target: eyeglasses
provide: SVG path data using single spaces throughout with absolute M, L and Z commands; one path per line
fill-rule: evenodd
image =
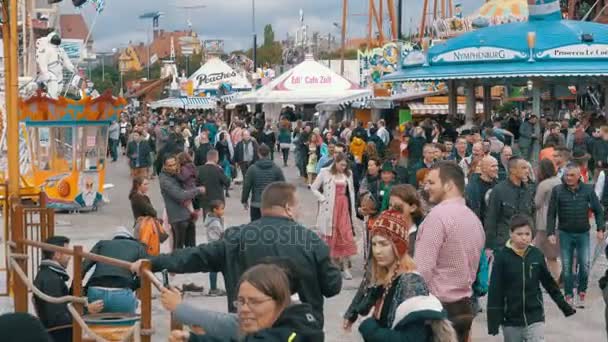
M 273 300 L 272 298 L 250 298 L 252 299 L 239 298 L 233 302 L 233 305 L 238 309 L 236 310 L 240 310 L 246 305 L 252 310 L 254 310 L 262 304 Z

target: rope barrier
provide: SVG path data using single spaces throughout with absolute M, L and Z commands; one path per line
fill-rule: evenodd
M 33 284 L 30 280 L 25 274 L 19 265 L 12 256 L 10 250 L 8 256 L 10 268 L 16 272 L 22 281 L 26 286 L 30 290 L 39 298 L 47 302 L 54 304 L 62 304 L 70 302 L 75 302 L 80 304 L 87 305 L 88 301 L 86 297 L 65 296 L 61 297 L 55 297 L 49 296 L 44 293 L 37 288 Z
M 34 286 L 33 282 L 29 279 L 16 260 L 30 259 L 28 255 L 20 253 L 13 253 L 9 247 L 7 255 L 10 269 L 15 271 L 21 280 L 30 291 L 37 297 L 46 302 L 54 304 L 67 304 L 67 308 L 73 318 L 85 333 L 97 342 L 108 342 L 91 330 L 78 312 L 73 306 L 73 303 L 88 305 L 88 301 L 87 297 L 78 297 L 72 296 L 54 297 L 47 295 Z M 142 336 L 151 336 L 155 333 L 153 329 L 141 329 L 141 320 L 133 325 L 127 332 L 120 342 L 129 342 L 131 341 L 140 342 Z M 89 253 L 81 253 L 80 256 L 99 262 L 108 263 L 117 267 L 128 268 L 131 264 L 127 262 Z M 72 255 L 74 254 L 72 250 L 64 247 L 55 246 L 35 241 L 23 240 L 21 243 L 46 250 L 57 251 Z M 146 269 L 142 272 L 141 276 L 149 279 L 151 284 L 161 291 L 164 288 L 160 280 L 150 271 Z M 16 243 L 12 241 L 6 241 L 10 247 L 16 247 Z

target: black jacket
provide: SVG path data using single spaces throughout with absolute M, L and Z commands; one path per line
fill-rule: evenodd
M 575 310 L 566 302 L 557 284 L 549 271 L 543 254 L 541 250 L 533 246 L 528 247 L 523 257 L 515 253 L 508 244 L 496 254 L 491 275 L 488 298 L 488 334 L 493 335 L 498 334 L 499 325 L 507 326 L 522 327 L 535 323 L 544 322 L 545 318 L 544 314 L 543 297 L 540 287 L 542 285 L 563 313 L 567 316 L 574 314 Z
M 196 166 L 200 166 L 205 164 L 207 160 L 207 153 L 211 150 L 213 149 L 213 145 L 211 143 L 207 142 L 207 143 L 200 144 L 195 150 L 194 155 L 194 163 Z
M 256 207 L 261 207 L 261 201 L 262 193 L 267 186 L 271 183 L 279 181 L 285 181 L 284 175 L 281 169 L 272 161 L 268 159 L 257 160 L 248 170 L 244 178 L 241 200 L 242 203 L 247 203 L 251 193 L 251 206 Z
M 477 215 L 479 219 L 483 221 L 485 214 L 487 206 L 487 201 L 486 199 L 488 191 L 492 190 L 493 187 L 496 186 L 497 182 L 496 180 L 489 182 L 484 181 L 479 174 L 473 174 L 465 190 L 466 205 Z
M 149 143 L 142 139 L 139 143 L 139 151 L 137 142 L 133 141 L 129 142 L 127 146 L 127 155 L 130 160 L 130 168 L 146 168 L 151 166 L 151 162 L 150 157 L 151 149 Z
M 170 254 L 151 258 L 153 271 L 157 272 L 165 268 L 172 273 L 222 272 L 225 280 L 229 312 L 236 312 L 233 301 L 237 299 L 237 287 L 239 279 L 246 270 L 268 258 L 277 257 L 289 259 L 297 273 L 294 287 L 302 301 L 311 305 L 316 318 L 322 323 L 324 297 L 333 297 L 340 292 L 342 284 L 341 272 L 332 262 L 327 244 L 321 240 L 317 234 L 294 221 L 284 217 L 262 217 L 261 219 L 245 225 L 228 229 L 221 240 L 191 248 L 181 249 Z
M 232 158 L 231 159 L 229 144 L 227 141 L 218 141 L 215 146 L 215 147 L 218 152 L 219 159 L 218 159 L 220 163 L 225 159 L 229 161 L 230 162 Z
M 37 288 L 47 295 L 55 297 L 68 296 L 70 292 L 66 284 L 69 279 L 69 276 L 63 267 L 51 260 L 46 259 L 41 262 L 33 284 Z M 72 325 L 72 318 L 67 308 L 67 304 L 54 304 L 44 301 L 33 295 L 33 302 L 38 316 L 43 325 L 48 329 L 64 326 Z
M 499 248 L 505 245 L 509 238 L 509 226 L 511 218 L 517 214 L 524 214 L 534 218 L 534 208 L 533 195 L 528 185 L 522 182 L 521 186 L 517 186 L 509 179 L 506 180 L 498 183 L 493 189 L 489 197 L 489 201 L 484 220 L 484 227 L 486 234 L 486 248 Z
M 553 188 L 547 214 L 547 235 L 551 235 L 555 233 L 556 223 L 556 216 L 559 222 L 558 230 L 571 233 L 581 233 L 589 231 L 590 227 L 588 213 L 590 208 L 594 213 L 597 224 L 597 231 L 605 231 L 604 211 L 602 207 L 592 185 L 581 182 L 576 191 L 572 191 L 566 184 L 561 184 Z
M 82 277 L 95 265 L 97 265 L 86 286 L 87 288 L 93 286 L 112 288 L 129 288 L 135 291 L 139 286 L 139 282 L 134 275 L 127 269 L 121 268 L 103 263 L 97 263 L 88 259 L 83 262 Z M 126 234 L 118 234 L 111 240 L 100 240 L 91 250 L 92 253 L 129 262 L 133 262 L 147 257 L 146 246 Z
M 306 304 L 295 304 L 286 307 L 271 328 L 263 329 L 253 334 L 247 336 L 238 342 L 253 342 L 257 341 L 274 342 L 324 342 L 324 334 L 321 323 L 315 319 L 310 305 Z M 191 334 L 189 342 L 219 342 L 223 340 L 207 335 L 199 335 Z
M 235 148 L 234 157 L 234 162 L 236 163 L 240 163 L 244 161 L 244 141 L 240 141 L 236 146 Z M 258 143 L 254 140 L 252 139 L 250 140 L 253 145 L 253 156 L 252 163 L 256 162 L 258 159 Z
M 225 189 L 230 186 L 230 181 L 223 171 L 220 166 L 211 164 L 206 164 L 198 167 L 198 174 L 197 185 L 205 187 L 205 193 L 202 197 L 202 208 L 209 209 L 210 201 L 217 200 L 225 201 Z
M 409 139 L 408 146 L 408 153 L 409 151 L 408 160 L 408 165 L 412 165 L 422 160 L 423 158 L 423 148 L 426 143 L 426 139 L 421 136 L 413 137 Z

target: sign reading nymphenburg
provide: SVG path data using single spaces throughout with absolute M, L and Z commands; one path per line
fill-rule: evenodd
M 518 60 L 527 58 L 526 54 L 519 51 L 496 47 L 469 47 L 450 51 L 436 56 L 432 58 L 432 63 L 455 63 L 476 62 L 499 61 L 507 61 Z

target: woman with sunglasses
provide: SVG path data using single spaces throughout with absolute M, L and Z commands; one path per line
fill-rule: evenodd
M 172 331 L 169 341 L 174 342 L 188 341 L 193 342 L 246 341 L 282 341 L 305 342 L 324 342 L 324 335 L 321 323 L 315 319 L 310 304 L 296 304 L 291 302 L 291 289 L 289 279 L 283 268 L 272 264 L 260 264 L 251 268 L 243 274 L 240 280 L 238 298 L 235 302 L 237 309 L 238 330 L 230 334 L 215 335 L 210 329 L 215 327 L 209 324 L 209 330 L 205 330 L 207 323 L 202 327 L 206 334 L 201 335 L 179 330 Z M 218 313 L 213 325 L 225 323 L 222 325 L 229 328 L 231 322 L 221 322 L 217 320 L 225 320 L 234 322 L 234 315 Z M 163 295 L 163 305 L 167 308 L 165 297 L 167 291 L 175 294 L 177 290 L 164 290 Z M 209 315 L 209 311 L 201 310 L 202 314 Z

